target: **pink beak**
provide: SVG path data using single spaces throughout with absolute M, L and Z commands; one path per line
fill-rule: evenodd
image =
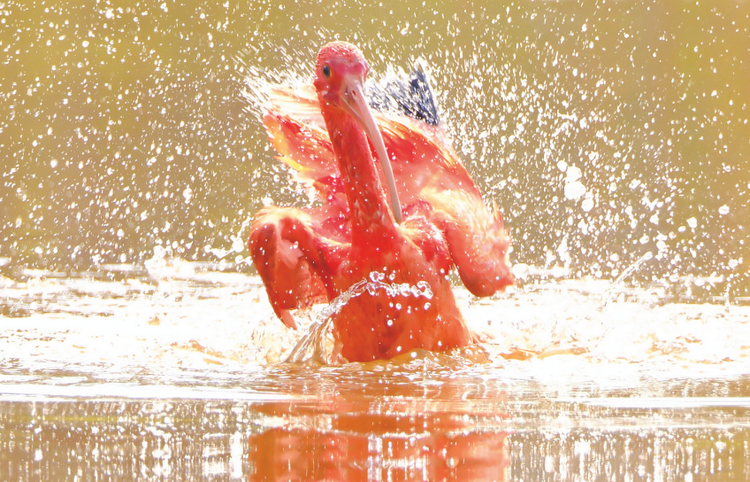
M 375 148 L 377 156 L 385 174 L 391 203 L 392 212 L 397 223 L 402 223 L 402 211 L 396 188 L 392 167 L 379 129 L 365 98 L 363 90 L 363 79 L 353 73 L 343 79 L 340 93 L 341 105 L 359 124 Z

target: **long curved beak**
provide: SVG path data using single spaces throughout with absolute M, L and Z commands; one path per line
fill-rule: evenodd
M 368 105 L 363 90 L 363 80 L 353 75 L 343 79 L 340 95 L 342 107 L 358 122 L 373 145 L 386 177 L 390 198 L 392 211 L 397 224 L 402 222 L 402 212 L 391 165 L 380 131 Z

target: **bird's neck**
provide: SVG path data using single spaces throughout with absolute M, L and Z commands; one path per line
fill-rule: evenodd
M 382 237 L 392 237 L 395 231 L 395 221 L 389 208 L 371 152 L 368 140 L 363 130 L 351 116 L 342 111 L 337 110 L 328 112 L 324 110 L 323 114 L 338 164 L 350 209 L 353 245 L 364 245 Z

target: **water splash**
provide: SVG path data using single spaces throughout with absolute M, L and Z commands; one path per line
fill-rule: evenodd
M 645 263 L 653 259 L 653 253 L 649 251 L 643 255 L 634 263 L 626 269 L 623 272 L 618 278 L 611 283 L 611 287 L 605 292 L 602 298 L 601 309 L 607 306 L 608 303 L 613 300 L 616 295 L 617 288 L 621 285 L 624 280 L 634 273 Z
M 420 281 L 413 285 L 406 283 L 390 283 L 384 282 L 385 273 L 374 271 L 369 274 L 370 281 L 365 283 L 366 288 L 371 295 L 375 295 L 378 290 L 384 290 L 389 297 L 404 296 L 424 297 L 431 300 L 433 296 L 429 283 L 425 281 Z
M 294 347 L 285 361 L 289 363 L 304 363 L 310 361 L 318 363 L 329 364 L 338 361 L 338 347 L 334 339 L 332 331 L 332 321 L 348 303 L 353 298 L 358 297 L 366 292 L 372 296 L 376 296 L 380 292 L 385 292 L 387 296 L 391 298 L 412 296 L 416 298 L 423 297 L 431 301 L 433 294 L 430 285 L 425 281 L 420 281 L 413 285 L 406 283 L 389 283 L 384 281 L 386 277 L 385 273 L 374 271 L 369 274 L 369 279 L 364 279 L 354 284 L 348 289 L 328 304 L 310 326 L 307 332 Z M 430 303 L 426 303 L 427 308 Z

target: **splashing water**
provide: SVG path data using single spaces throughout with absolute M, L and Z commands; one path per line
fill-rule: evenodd
M 429 300 L 434 296 L 427 281 L 420 281 L 413 285 L 406 283 L 384 283 L 385 273 L 374 271 L 369 274 L 370 281 L 365 283 L 365 287 L 371 295 L 375 295 L 378 290 L 384 290 L 389 297 L 404 296 L 424 297 Z
M 384 292 L 390 298 L 405 297 L 412 296 L 416 298 L 423 297 L 428 300 L 432 299 L 433 293 L 427 281 L 420 281 L 413 285 L 406 283 L 385 283 L 386 274 L 374 271 L 369 274 L 369 279 L 364 279 L 354 284 L 348 289 L 329 303 L 310 326 L 307 333 L 297 343 L 285 361 L 291 363 L 302 363 L 310 361 L 327 364 L 339 361 L 337 354 L 338 349 L 332 339 L 332 322 L 335 317 L 351 299 L 363 295 L 365 292 L 372 296 L 377 296 L 379 292 Z

